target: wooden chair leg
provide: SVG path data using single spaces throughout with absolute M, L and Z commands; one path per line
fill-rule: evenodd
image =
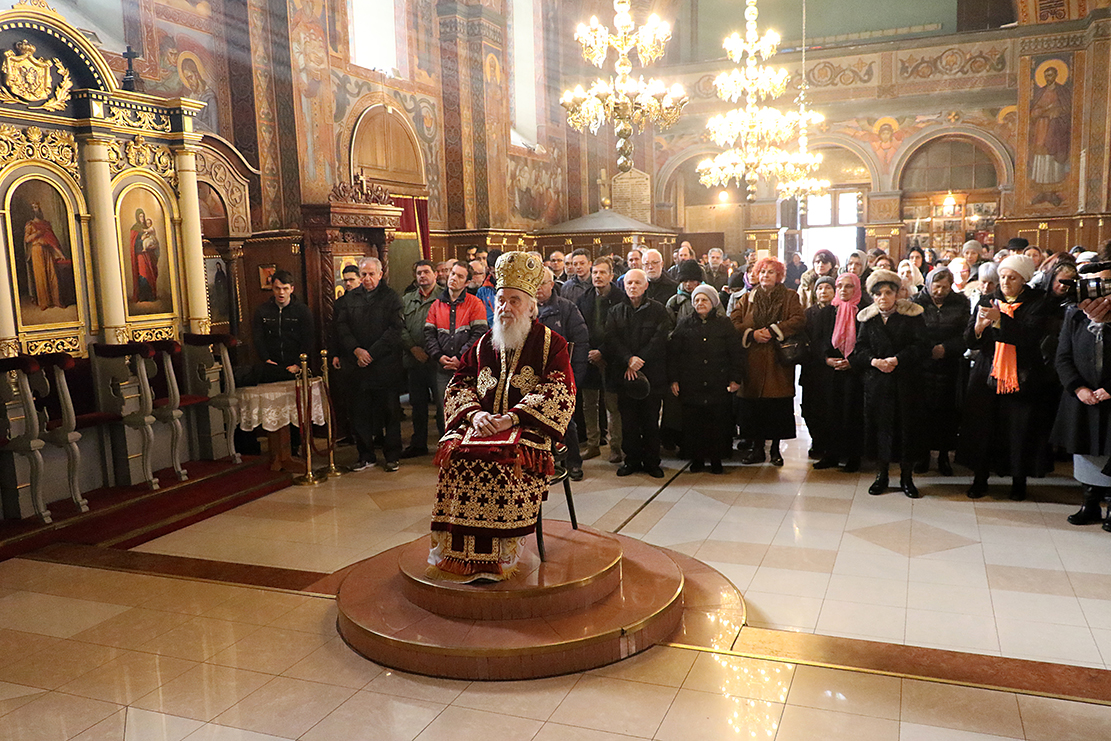
M 568 477 L 563 480 L 563 486 L 569 513 L 570 519 L 573 529 L 577 530 L 578 528 L 577 520 L 571 491 L 570 478 Z
M 188 480 L 187 472 L 183 469 L 181 461 L 181 451 L 180 447 L 183 436 L 183 427 L 179 417 L 174 417 L 171 422 L 171 457 L 172 465 L 180 482 Z
M 160 489 L 159 481 L 154 475 L 152 467 L 152 453 L 154 441 L 154 436 L 152 426 L 147 424 L 138 427 L 141 439 L 141 457 L 143 472 L 151 491 Z
M 81 512 L 89 512 L 89 507 L 88 502 L 82 495 L 79 488 L 78 473 L 80 469 L 80 451 L 76 442 L 72 441 L 66 445 L 67 463 L 67 476 L 71 499 Z
M 33 506 L 38 517 L 43 524 L 52 524 L 52 515 L 44 502 L 41 489 L 43 469 L 43 461 L 39 450 L 32 449 L 24 454 L 30 464 L 30 493 Z

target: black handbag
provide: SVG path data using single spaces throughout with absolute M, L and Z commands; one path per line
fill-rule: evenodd
M 809 339 L 805 333 L 798 333 L 781 341 L 773 337 L 778 362 L 785 367 L 790 367 L 803 363 L 809 354 Z

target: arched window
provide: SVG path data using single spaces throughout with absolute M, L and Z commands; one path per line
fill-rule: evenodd
M 936 139 L 922 146 L 909 159 L 903 173 L 901 187 L 906 192 L 965 191 L 995 188 L 998 184 L 998 173 L 993 158 L 972 140 L 954 137 Z
M 534 0 L 513 0 L 510 24 L 511 29 L 513 90 L 512 107 L 513 130 L 515 143 L 531 145 L 538 142 L 537 105 L 538 44 L 536 38 L 537 19 L 540 14 Z
M 352 62 L 362 67 L 379 70 L 388 74 L 399 68 L 397 43 L 396 10 L 396 0 L 348 0 L 348 15 L 350 26 L 350 52 Z

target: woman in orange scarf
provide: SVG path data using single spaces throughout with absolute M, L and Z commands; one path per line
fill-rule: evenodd
M 1037 433 L 1039 427 L 1050 423 L 1042 413 L 1052 389 L 1050 366 L 1042 352 L 1042 343 L 1045 338 L 1049 310 L 1044 291 L 1026 285 L 1035 272 L 1034 261 L 1023 255 L 1012 255 L 999 264 L 999 287 L 994 294 L 982 297 L 964 334 L 970 348 L 980 350 L 979 358 L 971 371 L 960 458 L 974 469 L 974 480 L 968 492 L 970 498 L 981 498 L 988 493 L 988 478 L 993 468 L 1012 477 L 1010 499 L 1025 500 L 1027 475 L 1041 476 L 1046 473 L 1048 457 L 1037 442 L 1045 437 Z

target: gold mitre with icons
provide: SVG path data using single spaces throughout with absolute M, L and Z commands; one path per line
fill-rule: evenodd
M 535 256 L 519 251 L 504 252 L 498 259 L 495 266 L 495 278 L 497 288 L 511 288 L 524 291 L 534 298 L 543 277 L 543 265 Z

